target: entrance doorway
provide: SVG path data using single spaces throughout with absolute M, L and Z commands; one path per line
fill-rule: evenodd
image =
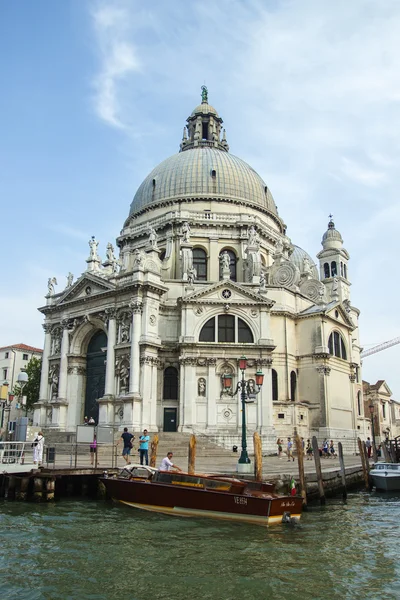
M 107 348 L 107 336 L 102 330 L 93 335 L 88 347 L 87 356 L 87 374 L 85 404 L 84 416 L 91 417 L 98 423 L 99 406 L 97 400 L 104 395 L 105 385 L 105 374 L 106 368 L 105 364 L 106 358 L 106 352 L 101 349 Z
M 163 431 L 166 432 L 176 432 L 177 430 L 177 408 L 164 408 L 164 418 Z

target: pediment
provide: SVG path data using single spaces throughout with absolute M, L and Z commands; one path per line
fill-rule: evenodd
M 345 308 L 342 304 L 339 303 L 326 312 L 326 314 L 337 322 L 342 323 L 351 328 L 355 330 L 355 325 Z M 335 315 L 337 310 L 338 316 Z
M 90 273 L 84 273 L 71 287 L 67 289 L 57 302 L 57 306 L 83 298 L 87 299 L 89 298 L 115 289 L 115 285 L 104 279 L 103 278 Z
M 392 394 L 392 392 L 386 382 L 385 380 L 377 389 L 378 394 L 386 395 L 390 397 Z
M 205 304 L 253 304 L 264 305 L 271 308 L 276 302 L 266 297 L 266 293 L 257 293 L 245 285 L 234 282 L 230 280 L 222 280 L 222 281 L 212 284 L 197 291 L 194 291 L 187 295 L 180 298 L 180 302 L 184 304 L 198 303 Z

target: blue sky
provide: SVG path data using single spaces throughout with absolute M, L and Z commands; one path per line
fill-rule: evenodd
M 36 308 L 44 303 L 48 277 L 55 275 L 62 290 L 69 270 L 77 277 L 85 270 L 90 235 L 100 240 L 100 255 L 119 233 L 138 185 L 155 165 L 178 150 L 185 119 L 200 100 L 200 85 L 207 83 L 210 101 L 224 118 L 230 150 L 258 170 L 272 192 L 291 239 L 315 257 L 331 211 L 351 257 L 352 303 L 361 309 L 361 341 L 366 347 L 400 335 L 398 263 L 400 127 L 400 2 L 359 0 L 346 1 L 308 0 L 285 1 L 251 0 L 151 1 L 20 0 L 0 3 L 0 65 L 1 79 L 0 194 L 3 217 L 3 275 L 0 299 L 0 345 L 19 342 L 42 346 L 42 319 Z M 363 360 L 363 377 L 368 380 L 386 379 L 396 397 L 400 400 L 399 345 Z

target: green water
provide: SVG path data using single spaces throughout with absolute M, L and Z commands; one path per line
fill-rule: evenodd
M 0 503 L 0 600 L 110 600 L 192 600 L 319 599 L 400 599 L 400 495 L 384 495 L 360 493 L 350 495 L 346 505 L 337 500 L 329 502 L 326 508 L 313 507 L 305 514 L 299 526 L 275 526 L 270 529 L 203 519 L 186 519 L 140 512 L 130 508 L 98 502 L 67 500 L 54 504 Z

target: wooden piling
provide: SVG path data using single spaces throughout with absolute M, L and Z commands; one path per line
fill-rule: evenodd
M 369 474 L 370 468 L 368 454 L 368 449 L 367 449 L 365 441 L 362 441 L 362 445 L 364 453 L 365 458 L 365 462 L 366 468 L 368 474 L 368 478 L 369 478 Z
M 195 472 L 196 450 L 196 437 L 193 433 L 190 438 L 189 445 L 188 467 L 188 473 L 190 474 L 194 474 Z
M 318 487 L 321 505 L 324 505 L 326 501 L 325 497 L 325 493 L 323 483 L 320 457 L 318 443 L 317 439 L 314 435 L 312 438 L 312 443 L 314 459 L 315 464 Z
M 21 477 L 23 478 L 18 478 L 17 482 L 16 493 L 16 500 L 20 501 L 24 501 L 27 500 L 27 496 L 29 484 L 29 478 L 27 477 Z
M 366 458 L 363 445 L 361 440 L 362 439 L 358 438 L 358 445 L 361 461 L 363 473 L 365 484 L 366 489 L 369 490 L 369 480 L 367 468 L 366 463 Z
M 15 499 L 16 485 L 16 477 L 14 476 L 8 476 L 5 492 L 5 498 L 8 500 L 13 500 Z
M 346 482 L 345 467 L 343 453 L 342 443 L 338 441 L 338 452 L 340 467 L 340 472 L 343 489 L 343 500 L 346 501 L 347 499 L 347 491 Z
M 304 450 L 302 442 L 300 436 L 296 433 L 295 437 L 295 441 L 297 453 L 298 460 L 299 480 L 300 494 L 303 499 L 303 507 L 307 506 L 307 501 L 306 488 L 304 468 Z
M 41 502 L 43 498 L 43 479 L 39 477 L 35 477 L 33 482 L 34 488 L 33 499 L 38 502 Z
M 151 443 L 150 466 L 154 468 L 156 467 L 157 451 L 159 441 L 159 437 L 158 434 L 155 434 L 151 442 Z
M 47 478 L 45 481 L 45 486 L 46 492 L 45 497 L 46 495 L 46 501 L 52 501 L 54 500 L 55 490 L 55 478 Z
M 254 473 L 256 481 L 262 481 L 262 445 L 260 436 L 258 432 L 254 432 L 253 436 L 254 452 L 254 463 L 255 471 Z

